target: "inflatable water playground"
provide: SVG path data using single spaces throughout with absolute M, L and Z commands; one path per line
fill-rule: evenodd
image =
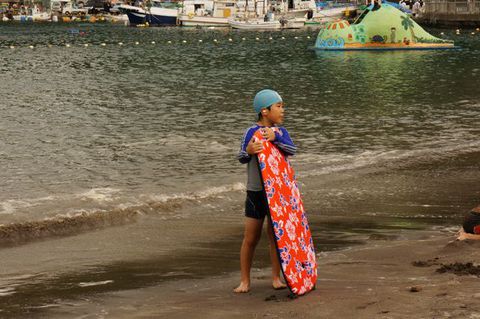
M 438 49 L 451 49 L 455 47 L 453 41 L 446 40 L 434 37 L 427 32 L 419 25 L 407 14 L 387 3 L 373 3 L 366 8 L 352 24 L 345 20 L 341 20 L 324 24 L 319 32 L 315 45 L 315 49 L 320 50 L 407 50 Z

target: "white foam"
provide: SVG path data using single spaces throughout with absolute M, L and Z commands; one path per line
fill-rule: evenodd
M 16 293 L 15 288 L 11 287 L 6 287 L 4 288 L 0 288 L 0 297 L 12 295 Z
M 80 282 L 78 285 L 78 286 L 83 287 L 87 287 L 103 285 L 104 285 L 115 282 L 112 280 L 104 280 L 106 281 L 92 282 Z
M 243 191 L 245 190 L 245 184 L 239 182 L 233 184 L 209 188 L 205 190 L 196 192 L 188 193 L 171 194 L 169 195 L 165 194 L 157 195 L 153 195 L 147 196 L 151 199 L 157 202 L 166 202 L 170 200 L 174 200 L 183 199 L 187 200 L 190 199 L 202 199 L 219 196 L 224 193 L 230 192 Z
M 111 202 L 117 199 L 113 196 L 121 191 L 119 189 L 109 188 L 95 188 L 73 196 L 84 200 L 93 200 L 99 202 Z
M 417 161 L 439 159 L 459 154 L 467 154 L 471 152 L 477 151 L 480 146 L 480 141 L 473 141 L 460 144 L 445 145 L 443 142 L 433 141 L 417 145 L 418 149 L 412 150 L 369 151 L 362 152 L 355 154 L 343 154 L 339 153 L 329 154 L 300 154 L 292 158 L 292 162 L 297 162 L 302 165 L 307 165 L 318 164 L 318 168 L 310 169 L 307 171 L 301 171 L 299 175 L 304 177 L 313 176 L 324 175 L 332 173 L 357 169 L 380 164 L 398 164 L 398 162 L 405 162 L 413 159 Z

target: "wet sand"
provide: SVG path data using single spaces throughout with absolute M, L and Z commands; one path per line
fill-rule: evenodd
M 363 170 L 340 172 L 326 176 L 302 178 L 302 187 L 319 260 L 319 280 L 316 291 L 294 300 L 288 298 L 288 291 L 272 291 L 268 277 L 269 258 L 266 241 L 260 242 L 254 262 L 252 293 L 237 296 L 231 291 L 239 281 L 238 254 L 243 232 L 242 193 L 224 194 L 220 197 L 185 202 L 172 210 L 140 215 L 133 223 L 89 231 L 74 235 L 21 243 L 0 250 L 0 318 L 186 318 L 307 318 L 311 317 L 334 318 L 476 318 L 480 279 L 475 267 L 480 261 L 480 242 L 451 242 L 464 214 L 478 202 L 480 171 L 480 153 L 471 153 L 457 158 L 411 165 L 407 164 L 385 169 L 367 168 Z M 462 267 L 474 271 L 474 275 L 462 275 L 449 272 Z M 448 270 L 440 274 L 437 269 Z
M 97 318 L 105 316 L 111 318 L 390 318 L 477 318 L 480 310 L 480 268 L 470 264 L 480 262 L 480 242 L 464 241 L 454 241 L 452 234 L 436 232 L 422 232 L 420 239 L 383 242 L 351 250 L 322 254 L 319 259 L 319 279 L 316 290 L 303 297 L 291 299 L 287 290 L 277 291 L 271 289 L 267 269 L 253 271 L 253 285 L 250 293 L 238 295 L 233 293 L 232 289 L 238 281 L 239 273 L 198 279 L 173 281 L 154 287 L 113 292 L 103 295 L 95 295 L 58 305 L 44 314 L 44 318 Z M 457 270 L 463 268 L 466 272 L 440 271 L 446 267 L 457 262 Z

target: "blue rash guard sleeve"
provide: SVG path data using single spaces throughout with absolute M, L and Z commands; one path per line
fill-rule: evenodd
M 290 156 L 295 154 L 297 150 L 297 148 L 291 139 L 287 130 L 283 127 L 279 127 L 280 132 L 275 132 L 275 139 L 273 142 L 277 147 L 287 155 L 291 155 Z
M 247 153 L 246 149 L 248 145 L 248 144 L 256 131 L 259 127 L 260 126 L 256 125 L 251 127 L 246 130 L 242 139 L 242 140 L 239 153 L 238 152 L 237 158 L 240 162 L 240 163 L 244 164 L 248 163 L 251 159 L 252 157 L 251 155 Z

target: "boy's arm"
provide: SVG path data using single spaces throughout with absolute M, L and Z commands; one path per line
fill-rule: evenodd
M 294 155 L 296 152 L 297 148 L 291 139 L 288 132 L 285 128 L 281 127 L 279 128 L 281 132 L 275 132 L 275 139 L 272 143 L 274 144 L 282 151 L 287 155 Z
M 241 162 L 239 163 L 245 164 L 249 162 L 251 160 L 252 156 L 246 151 L 248 144 L 253 136 L 254 132 L 254 130 L 250 129 L 248 129 L 243 136 L 239 152 L 237 156 L 237 159 Z

